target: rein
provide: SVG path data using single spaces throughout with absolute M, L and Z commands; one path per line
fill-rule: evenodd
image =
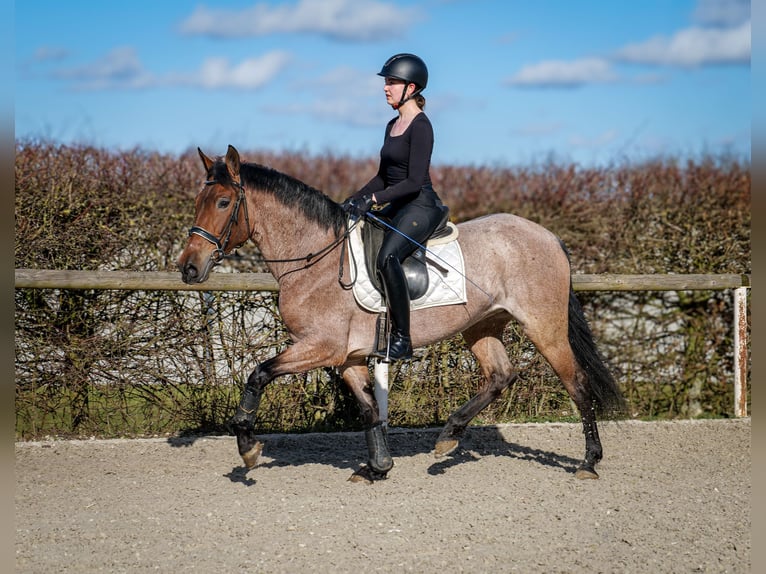
M 238 189 L 238 196 L 228 222 L 222 233 L 220 238 L 199 226 L 192 226 L 189 230 L 189 236 L 196 235 L 213 244 L 216 248 L 210 256 L 217 265 L 225 258 L 233 259 L 242 257 L 227 255 L 226 251 L 232 234 L 233 227 L 238 221 L 240 207 L 244 205 L 245 220 L 248 232 L 247 238 L 239 245 L 235 249 L 253 237 L 250 227 L 244 184 L 234 179 L 233 183 Z M 318 251 L 310 253 L 302 257 L 279 259 L 272 259 L 260 258 L 263 263 L 278 263 L 305 262 L 309 266 L 314 259 L 322 257 L 336 248 L 339 244 L 343 244 L 340 260 L 338 276 L 339 283 L 345 288 L 350 288 L 354 283 L 344 284 L 343 279 L 344 269 L 345 241 L 360 221 L 356 220 L 350 228 L 346 225 L 346 231 L 339 237 Z M 218 183 L 214 180 L 207 180 L 204 185 L 210 185 Z
M 307 267 L 311 264 L 313 259 L 322 257 L 333 250 L 341 243 L 341 252 L 339 260 L 338 281 L 341 286 L 345 289 L 350 289 L 355 284 L 356 278 L 349 283 L 343 283 L 344 269 L 344 262 L 346 246 L 346 240 L 355 227 L 359 224 L 357 220 L 351 227 L 347 227 L 345 232 L 338 238 L 315 253 L 313 252 L 301 257 L 280 259 L 272 259 L 260 258 L 260 261 L 267 263 L 278 263 L 305 262 Z M 234 258 L 233 256 L 225 255 L 226 258 Z M 353 257 L 349 260 L 353 263 Z M 297 271 L 297 269 L 289 272 Z
M 344 269 L 344 262 L 346 246 L 346 240 L 350 234 L 359 223 L 359 221 L 355 221 L 351 227 L 347 227 L 345 232 L 338 238 L 315 253 L 313 252 L 301 257 L 280 259 L 274 259 L 258 258 L 259 261 L 266 263 L 278 263 L 305 262 L 307 267 L 311 264 L 313 259 L 322 257 L 333 250 L 341 243 L 341 252 L 339 260 L 338 281 L 341 286 L 345 289 L 350 289 L 355 284 L 356 278 L 349 283 L 343 283 Z M 244 259 L 241 255 L 224 255 L 225 258 L 232 259 Z M 353 257 L 349 259 L 353 263 Z
M 311 260 L 315 258 L 320 257 L 331 251 L 346 239 L 357 224 L 356 222 L 351 228 L 347 228 L 345 232 L 338 238 L 315 253 L 313 252 L 301 257 L 280 259 L 268 259 L 262 258 L 261 261 L 267 263 L 277 263 L 300 262 L 304 261 L 311 264 Z

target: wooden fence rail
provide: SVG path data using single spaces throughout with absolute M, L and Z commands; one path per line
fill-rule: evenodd
M 734 416 L 747 416 L 747 362 L 748 358 L 747 311 L 747 290 L 750 286 L 750 276 L 737 274 L 677 274 L 651 275 L 601 274 L 596 275 L 576 274 L 571 276 L 574 291 L 647 291 L 734 290 Z M 265 273 L 213 273 L 205 283 L 189 285 L 182 282 L 179 273 L 161 272 L 103 271 L 15 269 L 15 288 L 20 289 L 90 289 L 113 290 L 174 290 L 197 291 L 278 291 L 278 284 L 272 275 Z
M 148 290 L 233 291 L 277 291 L 279 287 L 273 276 L 267 273 L 213 273 L 205 283 L 189 285 L 181 282 L 180 273 L 162 272 L 105 271 L 15 269 L 15 288 Z M 668 291 L 691 290 L 721 290 L 751 287 L 749 275 L 729 274 L 674 274 L 658 275 L 576 274 L 571 276 L 574 291 Z

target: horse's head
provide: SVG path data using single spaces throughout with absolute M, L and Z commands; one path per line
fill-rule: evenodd
M 207 177 L 204 186 L 197 195 L 195 202 L 195 222 L 190 231 L 186 245 L 177 262 L 185 283 L 201 283 L 207 279 L 212 268 L 222 260 L 224 255 L 247 241 L 251 233 L 244 187 L 240 180 L 240 158 L 236 149 L 230 144 L 224 161 L 215 161 L 209 158 L 198 147 L 198 152 L 205 168 Z

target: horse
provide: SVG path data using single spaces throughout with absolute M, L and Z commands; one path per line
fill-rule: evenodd
M 279 313 L 292 341 L 283 352 L 258 364 L 249 376 L 230 424 L 247 471 L 255 467 L 264 445 L 256 438 L 255 417 L 264 388 L 275 378 L 323 367 L 335 367 L 360 407 L 369 458 L 357 475 L 369 482 L 386 478 L 394 463 L 387 441 L 387 426 L 381 419 L 367 363 L 373 352 L 377 314 L 359 306 L 343 276 L 350 263 L 345 245 L 350 219 L 341 206 L 324 193 L 288 175 L 269 167 L 241 161 L 238 151 L 230 144 L 224 157 L 210 158 L 197 148 L 207 177 L 195 198 L 195 220 L 177 264 L 185 284 L 202 284 L 225 255 L 250 240 L 258 246 L 269 270 L 279 283 Z M 624 410 L 625 400 L 597 346 L 572 286 L 569 253 L 560 238 L 540 225 L 511 213 L 495 213 L 458 223 L 458 241 L 465 257 L 466 303 L 413 310 L 411 314 L 412 347 L 425 347 L 460 333 L 479 365 L 484 379 L 477 394 L 451 414 L 437 438 L 433 454 L 439 458 L 454 453 L 471 420 L 515 381 L 520 373 L 513 366 L 501 340 L 505 326 L 514 319 L 555 372 L 579 411 L 585 442 L 585 454 L 574 475 L 581 479 L 599 479 L 595 466 L 604 457 L 596 418 L 615 417 Z

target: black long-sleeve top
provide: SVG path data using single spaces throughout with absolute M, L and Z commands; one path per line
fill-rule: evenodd
M 378 173 L 361 189 L 355 195 L 374 194 L 378 204 L 408 199 L 411 194 L 416 194 L 425 186 L 431 187 L 430 164 L 434 141 L 433 128 L 427 116 L 421 112 L 416 115 L 403 134 L 391 137 L 390 132 L 397 118 L 392 119 L 386 126 L 384 141 L 380 154 L 380 163 Z

